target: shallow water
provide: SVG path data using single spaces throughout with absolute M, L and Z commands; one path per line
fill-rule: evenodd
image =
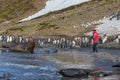
M 10 76 L 7 75 L 6 77 L 10 80 L 65 80 L 67 78 L 63 78 L 61 79 L 61 76 L 57 75 L 56 72 L 57 72 L 59 68 L 58 69 L 58 64 L 55 63 L 57 62 L 52 59 L 59 59 L 59 61 L 67 62 L 70 61 L 72 63 L 80 63 L 81 60 L 88 60 L 91 62 L 92 60 L 90 61 L 91 57 L 91 56 L 84 57 L 87 56 L 83 54 L 92 54 L 91 50 L 92 49 L 88 48 L 72 49 L 60 50 L 60 54 L 58 53 L 56 54 L 52 53 L 52 48 L 50 48 L 46 50 L 50 50 L 50 54 L 47 52 L 40 51 L 39 49 L 37 50 L 35 50 L 35 54 L 20 53 L 8 52 L 9 53 L 5 52 L 0 54 L 0 76 L 4 73 L 9 73 Z M 111 64 L 107 64 L 103 62 L 103 61 L 111 63 L 111 61 L 107 59 L 101 58 L 96 58 L 95 56 L 96 60 L 94 63 L 96 66 L 104 68 L 106 70 L 112 70 Z M 114 55 L 120 56 L 120 50 L 103 49 L 99 49 L 98 55 L 100 51 L 101 52 L 105 52 Z M 72 53 L 72 54 L 68 56 L 68 52 Z M 74 54 L 74 50 L 78 55 Z M 3 80 L 7 80 L 5 77 Z M 81 56 L 81 58 L 78 57 Z M 80 53 L 82 54 L 79 54 Z
M 106 49 L 98 48 L 98 52 L 97 53 L 93 53 L 92 50 L 93 49 L 87 48 L 83 48 L 79 49 L 79 51 L 91 53 L 89 54 L 98 54 L 99 55 L 100 53 L 103 57 L 92 56 L 95 58 L 94 63 L 95 65 L 102 68 L 106 70 L 113 70 L 112 64 L 113 65 L 119 62 L 120 56 L 120 50 L 118 49 Z M 113 59 L 108 58 L 110 57 L 106 58 L 104 56 L 104 52 L 105 54 L 109 54 L 109 56 L 111 56 L 116 60 L 114 63 Z M 102 52 L 103 54 L 101 54 Z
M 2 77 L 3 80 L 5 79 L 7 80 L 7 78 L 10 80 L 51 80 L 55 79 L 53 80 L 58 80 L 59 78 L 58 74 L 57 76 L 56 73 L 57 69 L 55 64 L 54 62 L 43 59 L 38 58 L 39 55 L 40 57 L 40 52 L 36 54 L 32 54 L 20 53 L 16 53 L 11 52 L 7 53 L 1 53 L 0 56 L 0 76 L 2 76 L 4 72 L 5 73 L 9 73 L 10 76 L 8 76 Z

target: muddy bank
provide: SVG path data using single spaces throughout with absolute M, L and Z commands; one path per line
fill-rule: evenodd
M 105 43 L 103 44 L 98 44 L 98 47 L 101 48 L 114 49 L 120 49 L 120 43 Z
M 111 71 L 112 69 L 112 65 L 113 65 L 120 61 L 120 50 L 110 49 L 104 49 L 98 48 L 98 52 L 97 53 L 93 53 L 92 50 L 92 48 L 78 48 L 74 49 L 58 49 L 58 52 L 53 54 L 52 54 L 51 58 L 50 55 L 48 59 L 54 61 L 62 66 L 60 67 L 63 68 L 93 68 L 98 67 L 108 70 L 110 68 Z M 100 64 L 105 64 L 103 65 L 98 65 Z M 48 54 L 51 55 L 51 53 Z
M 91 50 L 91 48 L 80 48 L 78 49 L 69 49 L 61 50 L 63 49 L 58 50 L 58 51 L 55 55 L 53 59 L 52 57 L 52 61 L 53 61 L 59 65 L 60 66 L 59 69 L 72 68 L 76 68 L 89 69 L 98 71 L 99 70 L 108 71 L 112 71 L 116 74 L 114 76 L 104 77 L 104 79 L 116 78 L 115 80 L 119 80 L 120 78 L 119 76 L 120 74 L 117 74 L 116 71 L 117 71 L 120 72 L 120 71 L 118 71 L 118 69 L 112 67 L 112 65 L 113 65 L 119 62 L 120 56 L 120 50 L 108 49 L 99 49 L 99 52 L 95 53 L 94 54 Z M 103 80 L 103 78 L 101 78 L 102 80 Z M 66 77 L 65 79 L 67 79 Z

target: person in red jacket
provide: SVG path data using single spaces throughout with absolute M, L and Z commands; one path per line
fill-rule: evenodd
M 98 52 L 97 47 L 97 43 L 98 45 L 99 38 L 98 34 L 96 30 L 93 30 L 93 52 Z

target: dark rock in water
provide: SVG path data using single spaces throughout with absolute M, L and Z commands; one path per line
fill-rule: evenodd
M 32 40 L 30 43 L 29 41 L 26 45 L 25 43 L 10 45 L 4 45 L 1 47 L 8 48 L 10 48 L 8 49 L 12 52 L 16 52 L 27 53 L 33 53 L 35 46 L 35 44 Z
M 80 78 L 84 77 L 88 77 L 91 72 L 90 70 L 84 69 L 80 69 L 70 68 L 68 69 L 63 69 L 58 72 L 60 74 L 64 77 L 80 77 Z
M 59 51 L 55 48 L 44 48 L 44 52 L 51 54 L 52 53 L 57 53 Z
M 120 67 L 120 64 L 115 64 L 117 65 L 113 65 L 112 67 Z
M 7 72 L 0 71 L 0 80 L 10 80 L 13 76 L 13 75 Z
M 3 45 L 2 44 L 2 48 L 9 48 L 9 46 Z
M 113 75 L 113 72 L 111 71 L 97 71 L 93 72 L 89 75 L 96 77 L 104 77 Z
M 74 77 L 63 77 L 59 80 L 86 80 L 86 78 Z M 87 78 L 87 80 L 88 80 L 88 79 Z
M 49 52 L 50 50 L 50 53 L 57 53 L 58 51 L 58 50 L 54 48 L 50 48 Z
M 85 69 L 79 69 L 71 68 L 69 69 L 63 69 L 58 72 L 60 74 L 64 77 L 77 78 L 88 78 L 90 76 L 97 77 L 101 77 L 112 76 L 113 74 L 113 72 L 111 71 L 96 71 Z
M 9 48 L 0 48 L 0 53 L 9 52 Z
M 24 43 L 23 45 L 19 44 L 20 45 L 11 46 L 10 49 L 11 52 L 28 52 L 24 49 L 26 48 L 22 46 L 24 46 Z

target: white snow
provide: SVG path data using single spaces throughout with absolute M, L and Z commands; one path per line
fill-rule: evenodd
M 100 34 L 113 35 L 115 35 L 120 34 L 120 20 L 115 20 L 117 19 L 112 20 L 106 19 L 104 20 L 102 21 L 104 21 L 103 24 L 98 25 L 96 29 L 99 33 Z
M 48 13 L 51 12 L 63 9 L 71 6 L 79 4 L 84 2 L 91 1 L 89 0 L 48 0 L 46 3 L 46 4 L 45 8 L 34 14 L 30 16 L 28 16 L 28 17 L 21 20 L 19 22 L 30 20 L 38 17 Z
M 28 17 L 21 20 L 20 21 L 20 22 L 30 20 L 38 17 L 48 13 L 51 12 L 63 9 L 71 6 L 79 4 L 85 2 L 90 1 L 91 0 L 48 0 L 46 3 L 46 4 L 45 8 L 34 14 Z M 100 35 L 101 34 L 112 35 L 120 34 L 120 26 L 119 28 L 120 24 L 120 20 L 112 19 L 114 20 L 109 20 L 109 18 L 103 18 L 102 20 L 96 21 L 90 23 L 85 25 L 84 23 L 83 26 L 88 27 L 93 24 L 99 23 L 103 23 L 99 25 L 96 27 L 96 29 Z M 91 35 L 91 31 L 90 33 L 87 33 L 87 35 Z
M 96 28 L 95 28 L 98 32 L 100 34 L 105 34 L 109 36 L 118 35 L 120 34 L 120 20 L 117 20 L 116 17 L 111 20 L 108 18 L 104 18 L 101 20 L 95 22 L 99 22 L 97 23 L 101 25 L 96 26 Z M 85 33 L 85 35 L 92 35 L 92 32 L 87 32 L 89 33 Z

